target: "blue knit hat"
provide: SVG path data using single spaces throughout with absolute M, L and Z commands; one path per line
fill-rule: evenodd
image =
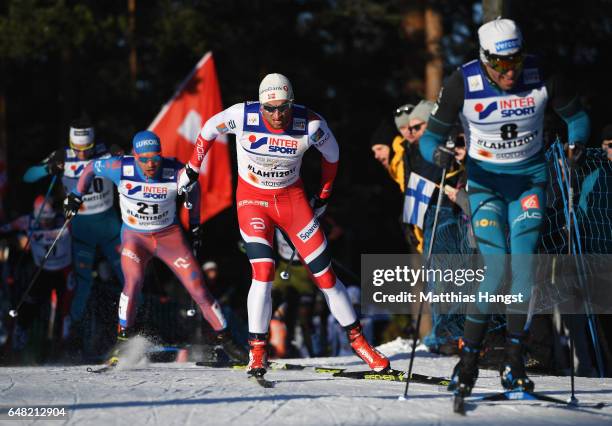
M 133 138 L 133 149 L 135 154 L 153 153 L 157 153 L 161 152 L 161 145 L 159 137 L 154 133 L 150 131 L 146 130 L 145 131 L 141 131 L 135 134 Z

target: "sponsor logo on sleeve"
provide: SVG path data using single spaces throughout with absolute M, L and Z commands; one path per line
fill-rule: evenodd
M 217 131 L 221 134 L 225 134 L 230 131 L 229 130 L 226 125 L 226 123 L 222 123 L 216 126 Z
M 530 209 L 539 209 L 540 207 L 538 196 L 536 194 L 532 194 L 530 195 L 525 197 L 520 200 L 522 209 L 526 211 Z
M 230 129 L 235 129 L 236 127 L 235 121 L 233 120 L 229 120 L 227 124 Z
M 247 113 L 247 125 L 250 125 L 255 126 L 259 125 L 259 114 L 257 113 Z
M 480 91 L 484 89 L 483 81 L 481 75 L 474 75 L 468 77 L 468 90 L 469 92 Z
M 316 131 L 311 137 L 312 142 L 316 144 L 317 143 L 324 137 L 325 133 L 323 129 L 320 128 L 316 130 Z

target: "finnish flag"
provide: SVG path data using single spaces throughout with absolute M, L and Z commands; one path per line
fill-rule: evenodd
M 416 225 L 420 228 L 423 229 L 425 214 L 432 195 L 436 188 L 436 184 L 421 176 L 413 172 L 410 175 L 408 183 L 408 187 L 405 193 L 403 216 L 403 222 Z

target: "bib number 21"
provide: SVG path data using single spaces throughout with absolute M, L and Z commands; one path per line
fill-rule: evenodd
M 138 211 L 140 214 L 147 215 L 152 214 L 154 215 L 159 213 L 159 205 L 157 204 L 149 204 L 142 202 L 138 202 L 137 204 L 139 208 Z

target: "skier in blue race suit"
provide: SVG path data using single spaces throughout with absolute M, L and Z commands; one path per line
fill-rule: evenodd
M 505 358 L 500 368 L 501 382 L 505 389 L 531 391 L 535 387 L 524 371 L 523 348 L 528 304 L 532 285 L 533 257 L 527 256 L 536 252 L 545 212 L 547 175 L 544 153 L 543 126 L 545 108 L 549 105 L 567 124 L 569 141 L 575 143 L 572 159 L 575 164 L 583 158 L 585 144 L 589 135 L 589 121 L 568 81 L 557 75 L 545 79 L 536 59 L 524 53 L 522 35 L 514 21 L 507 19 L 497 19 L 479 27 L 480 58 L 458 68 L 446 81 L 435 106 L 426 132 L 421 139 L 420 148 L 424 158 L 440 167 L 448 168 L 454 159 L 454 153 L 444 147 L 443 143 L 457 117 L 461 119 L 468 145 L 467 173 L 469 202 L 472 214 L 472 224 L 479 250 L 487 267 L 485 279 L 478 288 L 479 292 L 499 293 L 505 269 L 502 257 L 506 254 L 513 254 L 511 262 L 512 282 L 510 294 L 523 296 L 523 303 L 510 305 L 506 311 L 507 325 Z M 465 323 L 461 360 L 455 368 L 449 388 L 462 397 L 470 394 L 478 375 L 477 361 L 490 316 L 490 304 L 476 303 L 469 308 Z
M 123 223 L 121 234 L 121 261 L 125 282 L 119 301 L 118 343 L 108 363 L 113 366 L 117 364 L 130 337 L 134 335 L 138 298 L 144 284 L 144 272 L 151 258 L 157 257 L 172 270 L 200 309 L 204 318 L 215 332 L 216 340 L 230 357 L 237 361 L 246 362 L 248 358 L 246 351 L 233 341 L 220 305 L 206 288 L 202 271 L 184 236 L 177 217 L 177 179 L 184 165 L 174 159 L 161 157 L 161 140 L 154 132 L 142 131 L 135 134 L 133 141 L 133 154 L 95 160 L 85 168 L 76 187 L 66 198 L 64 208 L 67 217 L 78 212 L 84 198 L 85 191 L 96 177 L 102 177 L 111 181 L 117 186 Z M 192 229 L 199 227 L 199 208 L 193 208 L 190 215 Z M 193 202 L 199 206 L 199 199 Z
M 83 197 L 83 203 L 78 215 L 71 221 L 72 239 L 72 256 L 77 285 L 70 313 L 73 336 L 80 333 L 78 325 L 83 319 L 93 281 L 92 271 L 96 255 L 96 249 L 99 248 L 103 254 L 107 258 L 119 280 L 123 285 L 123 275 L 121 269 L 119 252 L 120 242 L 120 222 L 114 207 L 114 193 L 112 181 L 96 176 L 87 192 Z M 71 124 L 69 132 L 69 147 L 55 151 L 40 164 L 29 168 L 24 175 L 24 181 L 33 182 L 51 174 L 61 174 L 65 193 L 68 194 L 75 189 L 80 176 L 87 165 L 95 159 L 111 157 L 104 144 L 95 142 L 94 129 L 87 119 L 79 119 Z

